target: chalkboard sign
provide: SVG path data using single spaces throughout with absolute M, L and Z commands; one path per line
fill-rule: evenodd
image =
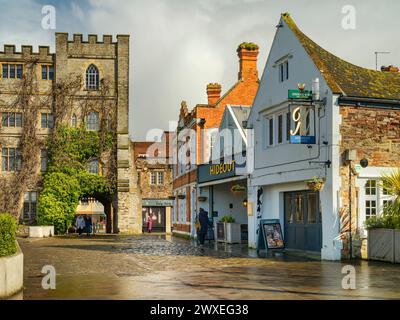
M 258 231 L 257 251 L 261 250 L 270 249 L 274 250 L 275 249 L 284 249 L 285 247 L 284 240 L 280 223 L 279 219 L 261 219 Z

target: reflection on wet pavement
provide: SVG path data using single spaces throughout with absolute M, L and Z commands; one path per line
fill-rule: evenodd
M 152 235 L 153 236 L 101 236 L 93 238 L 59 237 L 38 240 L 28 239 L 19 239 L 25 257 L 25 282 L 24 299 L 396 299 L 400 298 L 400 269 L 398 265 L 362 261 L 352 262 L 356 269 L 356 290 L 343 290 L 341 284 L 343 277 L 341 271 L 346 262 L 334 262 L 320 261 L 318 256 L 300 254 L 295 252 L 279 253 L 260 258 L 255 250 L 250 250 L 244 245 L 207 244 L 202 248 L 195 243 L 173 237 Z M 43 290 L 41 286 L 42 277 L 41 270 L 44 265 L 53 265 L 57 272 L 57 290 Z

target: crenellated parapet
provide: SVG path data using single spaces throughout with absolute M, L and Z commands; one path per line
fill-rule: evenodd
M 37 51 L 34 51 L 33 46 L 29 45 L 22 45 L 20 51 L 17 50 L 15 45 L 5 44 L 2 51 L 0 51 L 0 61 L 2 62 L 6 61 L 15 62 L 30 60 L 37 60 L 40 62 L 49 63 L 53 63 L 54 57 L 54 53 L 50 53 L 50 46 L 39 46 Z

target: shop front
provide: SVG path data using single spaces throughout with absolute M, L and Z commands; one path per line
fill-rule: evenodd
M 241 174 L 240 169 L 244 170 L 245 164 L 238 166 L 234 160 L 223 163 L 201 165 L 198 169 L 198 179 L 199 183 L 198 202 L 199 209 L 202 208 L 207 211 L 214 227 L 215 240 L 236 243 L 247 243 L 248 239 L 247 232 L 248 219 L 247 214 L 247 179 L 245 175 Z M 231 237 L 238 240 L 227 241 L 226 236 L 228 227 L 236 234 Z
M 152 222 L 152 232 L 171 233 L 171 226 L 172 220 L 171 213 L 173 205 L 173 200 L 167 199 L 143 199 L 142 204 L 142 232 L 145 233 L 149 232 L 148 225 L 148 219 L 151 218 Z

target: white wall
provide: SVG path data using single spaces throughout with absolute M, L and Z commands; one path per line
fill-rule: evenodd
M 243 206 L 243 200 L 247 198 L 247 193 L 240 196 L 236 196 L 230 191 L 232 186 L 236 184 L 240 184 L 247 187 L 247 181 L 241 182 L 235 181 L 233 182 L 215 185 L 213 186 L 214 190 L 214 211 L 218 211 L 218 217 L 214 220 L 219 221 L 224 215 L 230 215 L 235 218 L 235 222 L 243 224 L 248 224 L 247 212 L 247 208 Z M 229 208 L 229 204 L 234 204 L 232 209 Z
M 290 29 L 282 20 L 283 27 L 278 29 L 267 62 L 249 119 L 249 123 L 254 129 L 254 170 L 250 175 L 249 198 L 254 200 L 254 210 L 256 210 L 256 186 L 264 186 L 263 218 L 280 218 L 283 226 L 283 197 L 282 192 L 306 189 L 305 181 L 314 177 L 325 177 L 326 181 L 324 189 L 320 194 L 322 214 L 322 225 L 323 241 L 321 253 L 322 259 L 333 260 L 340 260 L 341 242 L 339 238 L 340 221 L 338 213 L 339 207 L 339 193 L 341 181 L 339 175 L 340 157 L 339 150 L 340 136 L 339 132 L 340 118 L 337 97 L 333 95 L 322 75 Z M 268 114 L 273 114 L 288 107 L 288 89 L 297 89 L 297 83 L 306 83 L 306 89 L 310 90 L 313 78 L 320 78 L 320 98 L 326 98 L 326 105 L 320 109 L 320 119 L 316 121 L 316 144 L 310 148 L 306 145 L 298 145 L 285 143 L 271 148 L 264 148 L 262 118 Z M 289 57 L 289 79 L 283 82 L 279 82 L 278 72 L 279 68 L 275 66 L 275 62 L 285 56 Z M 254 245 L 256 224 L 257 219 L 255 213 L 249 230 L 249 245 Z M 323 164 L 326 160 L 331 160 L 332 164 L 329 168 Z M 252 152 L 250 144 L 248 155 Z

